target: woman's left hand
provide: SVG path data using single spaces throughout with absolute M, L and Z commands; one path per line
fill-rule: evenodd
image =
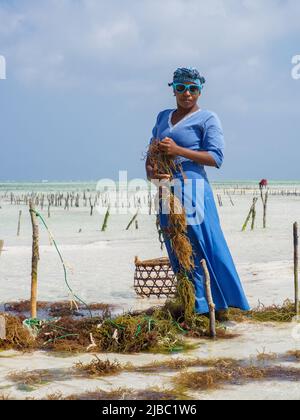
M 169 156 L 174 156 L 178 155 L 178 146 L 175 142 L 175 141 L 170 138 L 166 137 L 159 143 L 159 149 L 163 152 L 167 154 Z

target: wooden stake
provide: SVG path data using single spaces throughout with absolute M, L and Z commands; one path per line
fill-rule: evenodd
M 93 206 L 91 197 L 89 198 L 90 208 L 90 216 L 94 215 L 93 214 L 93 212 L 94 206 Z
M 3 250 L 4 244 L 4 240 L 0 240 L 0 257 L 1 255 L 1 254 Z
M 153 214 L 152 213 L 152 198 L 151 193 L 150 191 L 148 195 L 149 209 L 149 215 Z
M 0 340 L 5 340 L 6 338 L 6 321 L 5 317 L 1 315 L 0 318 Z
M 107 224 L 109 216 L 110 207 L 108 205 L 107 211 L 105 215 L 104 221 L 102 227 L 101 231 L 104 232 L 106 230 L 107 226 Z
M 126 226 L 126 230 L 130 230 L 129 229 L 134 221 L 135 221 L 138 215 L 139 211 L 139 208 L 136 213 L 129 223 L 127 227 Z
M 258 199 L 259 198 L 255 197 L 253 199 L 253 203 L 251 207 L 248 215 L 242 228 L 242 231 L 245 231 L 251 216 L 254 208 L 255 208 L 255 205 Z
M 32 261 L 31 284 L 31 318 L 36 319 L 37 317 L 37 291 L 38 271 L 39 249 L 39 231 L 37 219 L 33 202 L 30 199 L 29 204 L 29 209 L 31 218 L 33 235 L 32 238 Z
M 255 226 L 256 210 L 255 203 L 253 203 L 252 216 L 251 230 L 254 230 Z
M 299 293 L 298 274 L 298 237 L 299 239 L 298 232 L 298 224 L 296 221 L 293 226 L 294 249 L 294 274 L 295 294 L 295 309 L 296 315 L 299 315 Z
M 22 214 L 22 210 L 20 210 L 19 213 L 18 223 L 17 236 L 20 236 L 21 219 Z
M 260 187 L 261 198 L 263 205 L 263 228 L 266 228 L 266 218 L 267 208 L 268 194 L 268 190 L 266 190 L 265 195 L 264 197 L 263 193 L 263 189 L 264 188 Z
M 207 300 L 209 308 L 210 324 L 210 335 L 214 340 L 216 337 L 216 330 L 215 309 L 215 303 L 214 305 L 211 289 L 211 285 L 209 272 L 207 267 L 206 260 L 202 258 L 201 263 L 205 278 L 205 284 Z

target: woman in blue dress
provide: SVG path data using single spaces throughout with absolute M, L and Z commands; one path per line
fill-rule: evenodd
M 199 109 L 198 102 L 205 80 L 195 68 L 179 68 L 174 73 L 173 82 L 168 85 L 173 87 L 174 96 L 176 96 L 177 108 L 164 110 L 158 114 L 157 120 L 152 132 L 152 138 L 160 141 L 159 146 L 160 150 L 170 156 L 174 157 L 176 163 L 182 164 L 182 171 L 174 172 L 174 177 L 181 185 L 181 193 L 174 193 L 181 198 L 185 209 L 187 220 L 187 234 L 193 249 L 194 268 L 190 275 L 190 280 L 194 283 L 195 293 L 195 311 L 200 314 L 209 312 L 205 289 L 204 274 L 200 261 L 205 258 L 210 275 L 213 298 L 217 311 L 223 311 L 232 306 L 246 311 L 250 309 L 229 249 L 223 234 L 211 187 L 204 167 L 208 166 L 220 168 L 223 162 L 224 140 L 221 124 L 216 114 L 210 111 Z M 170 240 L 165 236 L 166 246 L 174 273 L 180 272 L 180 265 L 173 251 Z M 157 174 L 147 158 L 146 167 L 148 180 L 167 179 L 169 175 Z M 168 225 L 168 216 L 160 210 L 159 219 L 163 231 Z M 187 189 L 187 184 L 193 186 Z

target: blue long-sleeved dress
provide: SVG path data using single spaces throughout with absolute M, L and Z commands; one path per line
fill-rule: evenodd
M 173 190 L 184 205 L 187 217 L 187 233 L 193 248 L 195 267 L 189 276 L 195 286 L 196 304 L 195 309 L 197 313 L 205 313 L 209 311 L 206 298 L 203 269 L 200 263 L 201 259 L 205 258 L 210 273 L 213 298 L 217 310 L 226 310 L 229 306 L 246 310 L 250 309 L 245 295 L 229 249 L 223 234 L 211 187 L 208 180 L 204 166 L 182 157 L 178 157 L 177 161 L 181 163 L 184 175 L 180 172 L 175 172 L 174 176 L 177 186 Z M 210 111 L 200 109 L 188 115 L 176 124 L 172 125 L 171 118 L 174 111 L 169 109 L 159 113 L 155 126 L 152 132 L 152 138 L 161 140 L 167 137 L 172 138 L 179 146 L 199 151 L 207 151 L 214 159 L 218 168 L 223 164 L 224 138 L 221 124 L 216 114 Z M 174 273 L 180 272 L 180 266 L 171 246 L 170 239 L 165 235 L 166 246 Z M 168 216 L 160 209 L 160 224 L 163 230 L 168 227 Z

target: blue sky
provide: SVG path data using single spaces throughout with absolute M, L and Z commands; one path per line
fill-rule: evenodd
M 296 0 L 182 0 L 116 0 L 110 2 L 99 0 L 0 0 L 0 55 L 5 56 L 7 64 L 7 80 L 0 80 L 0 127 L 1 145 L 0 180 L 96 180 L 104 177 L 117 178 L 119 170 L 128 170 L 128 178 L 143 177 L 143 157 L 157 114 L 162 109 L 175 107 L 174 98 L 167 84 L 171 79 L 174 69 L 179 66 L 196 66 L 208 80 L 199 106 L 216 111 L 223 124 L 226 142 L 225 162 L 221 170 L 209 169 L 210 179 L 215 180 L 268 178 L 286 180 L 299 179 L 300 129 L 300 80 L 292 80 L 292 56 L 300 54 L 300 2 Z

